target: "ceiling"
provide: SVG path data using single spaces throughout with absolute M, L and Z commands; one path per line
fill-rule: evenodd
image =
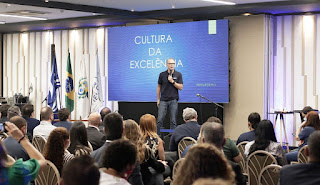
M 184 20 L 196 20 L 219 19 L 228 16 L 241 15 L 247 12 L 254 14 L 269 14 L 273 15 L 300 14 L 307 12 L 320 12 L 320 0 L 292 0 L 288 1 L 278 0 L 227 0 L 230 2 L 236 3 L 236 5 L 227 5 L 199 0 L 104 0 L 57 0 L 46 2 L 43 0 L 0 0 L 0 23 L 5 23 L 0 25 L 0 32 L 17 32 L 58 29 L 72 29 L 82 27 L 115 26 L 125 25 L 129 23 L 144 22 L 172 22 Z M 20 15 L 32 17 L 43 18 L 47 20 L 34 20 L 17 17 L 8 17 L 3 15 Z

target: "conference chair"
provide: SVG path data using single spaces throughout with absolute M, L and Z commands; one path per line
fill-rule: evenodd
M 32 144 L 39 152 L 43 154 L 43 153 L 45 146 L 45 145 L 47 141 L 44 137 L 39 135 L 35 135 L 32 140 Z
M 55 185 L 59 184 L 60 175 L 59 172 L 56 167 L 53 163 L 47 160 L 46 161 L 47 165 L 39 172 L 37 178 L 35 180 L 35 185 Z
M 239 150 L 242 156 L 244 156 L 245 149 L 245 145 L 249 142 L 247 141 L 242 141 L 244 142 L 240 142 L 237 146 L 237 147 Z M 240 165 L 242 173 L 247 174 L 246 162 L 245 161 L 244 157 L 242 157 L 242 159 L 238 164 Z
M 173 167 L 172 174 L 172 178 L 174 179 L 176 174 L 179 167 L 185 159 L 186 158 L 181 158 L 179 159 L 175 162 L 175 163 Z
M 178 155 L 180 160 L 181 156 L 181 155 L 183 152 L 187 147 L 187 146 L 198 143 L 196 141 L 196 140 L 191 137 L 185 137 L 182 139 L 181 140 L 178 145 Z
M 283 168 L 279 165 L 272 164 L 263 168 L 259 176 L 259 184 L 262 185 L 277 185 L 279 181 L 280 175 L 280 169 Z
M 88 146 L 91 150 L 92 152 L 93 150 L 93 148 L 90 142 L 88 140 Z
M 259 175 L 264 167 L 265 167 L 271 164 L 278 164 L 276 158 L 271 154 L 267 152 L 262 150 L 258 150 L 249 155 L 247 160 L 247 164 L 248 180 L 248 184 L 251 185 L 259 185 Z
M 306 152 L 306 148 L 309 146 L 306 145 L 304 146 L 299 150 L 298 155 L 298 163 L 307 163 L 308 162 L 308 158 Z
M 0 141 L 2 141 L 8 137 L 9 136 L 5 133 L 3 131 L 0 135 Z
M 8 155 L 7 156 L 7 161 L 10 163 L 14 163 L 16 161 L 12 156 Z

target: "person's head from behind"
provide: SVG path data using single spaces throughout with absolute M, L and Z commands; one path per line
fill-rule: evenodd
M 318 113 L 314 111 L 310 111 L 307 115 L 307 120 L 304 126 L 306 127 L 307 126 L 314 127 L 314 129 L 319 130 L 320 128 L 320 124 L 319 115 Z
M 248 117 L 248 126 L 250 130 L 255 130 L 260 122 L 261 120 L 259 113 L 255 112 L 251 113 Z
M 88 146 L 88 141 L 86 128 L 83 122 L 81 121 L 77 121 L 73 123 L 70 130 L 70 136 L 71 146 L 69 147 L 73 147 L 74 150 L 76 146 L 77 145 L 82 144 L 80 145 Z
M 107 107 L 103 107 L 105 108 L 102 108 L 100 112 L 101 120 L 103 120 L 106 115 L 112 112 L 111 111 L 108 107 Z
M 128 178 L 128 177 L 132 172 L 134 168 L 137 157 L 137 152 L 136 147 L 133 143 L 128 140 L 123 139 L 119 139 L 109 143 L 104 153 L 102 161 L 102 167 L 115 170 L 120 177 L 124 178 Z
M 6 118 L 7 116 L 8 110 L 11 106 L 7 104 L 2 105 L 0 106 L 1 118 Z
M 186 107 L 183 111 L 183 119 L 185 122 L 192 121 L 196 121 L 197 119 L 197 113 L 195 109 L 187 107 L 187 109 Z
M 134 120 L 130 119 L 124 121 L 124 131 L 123 136 L 128 139 L 135 144 L 140 140 L 141 140 L 142 136 L 140 129 L 138 125 Z
M 209 117 L 206 122 L 214 122 L 222 124 L 222 121 L 218 118 L 214 116 L 210 117 Z
M 314 131 L 309 137 L 308 141 L 308 145 L 307 152 L 309 162 L 320 162 L 320 131 Z
M 20 116 L 15 116 L 11 118 L 10 117 L 9 122 L 10 122 L 14 124 L 21 130 L 23 134 L 26 134 L 27 132 L 27 123 L 25 119 Z
M 201 126 L 200 139 L 201 143 L 207 143 L 215 146 L 219 149 L 223 149 L 222 148 L 225 142 L 225 137 L 224 139 L 225 133 L 223 127 L 220 123 L 212 122 L 206 122 Z
M 143 136 L 146 138 L 147 137 L 159 137 L 156 132 L 157 132 L 157 125 L 155 116 L 154 116 L 150 114 L 146 114 L 141 117 L 139 122 L 141 131 Z
M 269 120 L 262 120 L 258 125 L 255 132 L 255 137 L 254 144 L 250 147 L 249 154 L 250 154 L 255 151 L 260 150 L 265 150 L 265 148 L 269 146 L 270 142 L 270 141 L 277 142 L 273 126 L 272 122 Z
M 201 179 L 197 179 L 192 185 L 232 185 L 235 183 L 230 182 L 230 181 L 219 178 L 218 179 L 208 178 L 199 178 Z
M 33 117 L 34 115 L 34 106 L 31 104 L 27 104 L 23 106 L 22 109 L 22 116 L 25 117 Z
M 47 142 L 45 146 L 44 153 L 44 157 L 54 163 L 58 170 L 61 172 L 63 165 L 63 158 L 65 150 L 67 149 L 70 143 L 69 134 L 69 133 L 66 128 L 62 127 L 57 127 L 59 128 L 55 128 L 50 134 L 48 138 Z
M 96 166 L 94 161 L 90 156 L 86 155 L 82 155 L 73 159 L 67 163 L 62 172 L 62 177 L 60 181 L 60 185 L 89 185 L 87 184 L 93 185 L 97 185 L 99 184 L 100 174 L 98 167 Z
M 7 116 L 8 118 L 9 119 L 15 116 L 22 116 L 20 109 L 18 106 L 11 106 L 8 110 Z
M 118 113 L 111 113 L 107 115 L 106 115 L 103 120 L 103 124 L 105 133 L 108 140 L 114 140 L 119 139 L 122 137 L 123 129 L 123 120 L 120 114 Z
M 60 121 L 67 121 L 65 120 L 70 119 L 70 111 L 66 108 L 61 108 L 58 112 L 58 117 Z
M 99 113 L 95 112 L 94 112 L 90 114 L 88 120 L 88 124 L 92 126 L 98 127 L 100 125 L 101 121 L 101 117 Z
M 205 144 L 198 144 L 191 147 L 185 157 L 185 159 L 179 167 L 177 171 L 177 174 L 174 180 L 173 184 L 178 185 L 191 185 L 196 179 L 201 178 L 220 178 L 234 182 L 235 180 L 235 175 L 232 169 L 227 160 L 223 154 L 219 149 L 212 145 L 203 143 Z
M 302 118 L 305 118 L 306 116 L 309 112 L 313 111 L 313 108 L 309 106 L 306 106 L 302 109 L 301 114 Z
M 41 121 L 45 121 L 52 122 L 54 118 L 54 116 L 53 111 L 51 107 L 43 107 L 40 112 L 40 119 Z

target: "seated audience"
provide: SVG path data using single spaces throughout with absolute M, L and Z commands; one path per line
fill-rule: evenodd
M 198 136 L 200 131 L 200 126 L 197 121 L 197 112 L 192 108 L 188 108 L 188 107 L 183 110 L 183 120 L 187 123 L 182 124 L 177 127 L 176 128 L 172 134 L 169 147 L 170 151 L 177 151 L 178 149 L 178 144 L 182 138 L 183 139 L 185 137 L 191 137 L 195 139 L 197 139 Z
M 125 121 L 124 122 L 124 137 L 128 139 L 136 146 L 137 150 L 137 154 L 140 164 L 141 168 L 141 172 L 144 185 L 159 185 L 163 184 L 163 177 L 162 172 L 164 172 L 165 168 L 164 164 L 156 160 L 150 148 L 145 145 L 143 141 L 142 135 L 138 125 L 134 120 L 127 120 Z M 155 171 L 153 174 L 149 169 L 149 167 L 152 167 Z
M 127 185 L 131 185 L 127 180 L 131 173 L 135 167 L 136 160 L 137 156 L 137 151 L 135 146 L 130 141 L 121 139 L 112 142 L 108 144 L 105 151 L 103 151 L 102 167 L 104 167 L 100 169 L 100 185 L 108 184 Z
M 67 149 L 70 143 L 70 140 L 69 133 L 66 128 L 60 127 L 58 127 L 53 130 L 50 134 L 44 149 L 44 156 L 46 159 L 51 161 L 57 168 L 60 173 L 61 173 L 63 166 L 70 160 L 74 158 L 74 155 L 70 153 Z
M 232 185 L 232 182 L 225 180 L 224 180 L 220 178 L 216 179 L 208 178 L 201 178 L 197 180 L 191 185 Z
M 4 104 L 0 106 L 0 112 L 1 114 L 0 123 L 4 123 L 9 120 L 7 116 L 8 110 L 11 106 L 7 104 Z
M 37 135 L 43 136 L 47 140 L 52 130 L 54 130 L 56 127 L 52 125 L 52 122 L 54 118 L 54 115 L 52 109 L 49 107 L 44 107 L 43 109 L 42 107 L 40 114 L 40 118 L 41 120 L 39 125 L 34 128 L 33 134 L 34 136 Z
M 54 126 L 59 127 L 63 127 L 67 129 L 69 131 L 71 129 L 72 123 L 70 121 L 70 111 L 66 108 L 61 108 L 58 112 L 58 114 L 59 122 L 55 123 Z
M 71 128 L 70 131 L 70 140 L 71 142 L 69 147 L 68 150 L 71 154 L 84 155 L 89 155 L 92 151 L 89 147 L 88 142 L 86 128 L 83 122 L 81 121 L 77 121 L 73 123 Z
M 101 120 L 103 120 L 106 115 L 110 113 L 111 113 L 111 112 L 110 108 L 106 107 L 105 107 L 103 108 L 102 108 L 100 112 Z M 98 127 L 101 133 L 102 132 L 104 135 L 103 126 L 104 128 L 103 124 L 100 124 Z
M 11 106 L 8 110 L 7 116 L 8 118 L 9 119 L 15 116 L 22 116 L 20 109 L 18 106 Z
M 255 140 L 250 142 L 246 144 L 244 154 L 246 159 L 251 153 L 252 153 L 258 150 L 263 150 L 268 152 L 274 156 L 275 156 L 279 164 L 280 165 L 284 165 L 287 163 L 285 157 L 285 153 L 280 143 L 277 143 L 276 137 L 274 131 L 273 124 L 268 120 L 262 120 L 258 125 L 258 126 L 255 132 Z
M 29 185 L 31 180 L 32 182 L 37 176 L 39 172 L 46 164 L 45 158 L 42 155 L 29 141 L 25 136 L 13 123 L 7 122 L 6 125 L 6 129 L 9 135 L 17 141 L 27 152 L 31 159 L 26 161 L 19 159 L 14 162 L 9 162 L 5 148 L 0 141 L 0 184 L 9 185 Z
M 101 118 L 99 114 L 99 113 L 96 112 L 89 114 L 87 131 L 88 140 L 92 146 L 93 150 L 96 150 L 102 146 L 106 143 L 106 138 L 105 134 L 101 133 L 99 130 L 98 126 L 99 126 L 101 122 Z
M 99 184 L 100 174 L 98 167 L 95 165 L 94 161 L 91 157 L 87 155 L 83 155 L 75 158 L 70 161 L 63 169 L 62 174 L 60 181 L 60 185 L 97 185 Z
M 4 145 L 6 149 L 8 154 L 12 157 L 16 159 L 19 159 L 22 158 L 24 162 L 25 161 L 30 159 L 28 154 L 27 153 L 27 152 L 18 141 L 17 141 L 12 137 L 10 136 L 3 140 L 3 145 Z M 13 116 L 9 121 L 17 126 L 18 130 L 19 129 L 25 136 L 27 132 L 27 124 L 26 120 L 19 116 Z
M 314 111 L 312 111 L 307 114 L 307 121 L 302 123 L 299 127 L 296 133 L 296 140 L 299 141 L 300 141 L 298 150 L 300 150 L 303 146 L 308 145 L 308 139 L 311 133 L 312 133 L 316 130 L 320 130 L 320 122 L 318 113 Z M 287 152 L 286 157 L 289 164 L 292 161 L 297 161 L 297 157 L 298 151 L 293 151 L 288 153 Z
M 40 121 L 34 118 L 34 106 L 31 104 L 27 104 L 22 107 L 22 114 L 23 118 L 27 121 L 27 131 L 28 135 L 30 135 L 31 140 L 33 136 L 33 132 L 34 128 L 40 124 Z
M 219 178 L 230 181 L 230 182 L 235 183 L 235 175 L 230 165 L 227 161 L 222 152 L 214 146 L 210 144 L 198 144 L 191 147 L 186 156 L 184 162 L 179 166 L 177 170 L 177 174 L 173 181 L 173 185 L 190 185 L 194 183 L 197 179 L 202 178 Z
M 319 177 L 320 171 L 320 131 L 316 131 L 311 134 L 309 138 L 308 147 L 306 151 L 308 158 L 308 163 L 306 164 L 301 164 L 287 165 L 283 167 L 280 171 L 280 185 L 311 185 L 320 184 L 320 175 Z
M 258 125 L 261 120 L 260 115 L 256 112 L 252 112 L 248 117 L 248 127 L 250 131 L 248 132 L 246 132 L 240 135 L 236 143 L 237 145 L 242 142 L 245 141 L 253 141 L 255 138 L 255 129 L 256 129 Z
M 305 106 L 302 110 L 300 114 L 301 122 L 302 123 L 306 121 L 307 120 L 306 117 L 309 112 L 313 111 L 313 108 L 309 106 Z

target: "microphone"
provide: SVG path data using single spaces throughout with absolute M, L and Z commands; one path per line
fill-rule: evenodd
M 196 94 L 197 97 L 202 96 L 200 94 Z
M 169 74 L 172 75 L 172 71 L 171 69 Z

